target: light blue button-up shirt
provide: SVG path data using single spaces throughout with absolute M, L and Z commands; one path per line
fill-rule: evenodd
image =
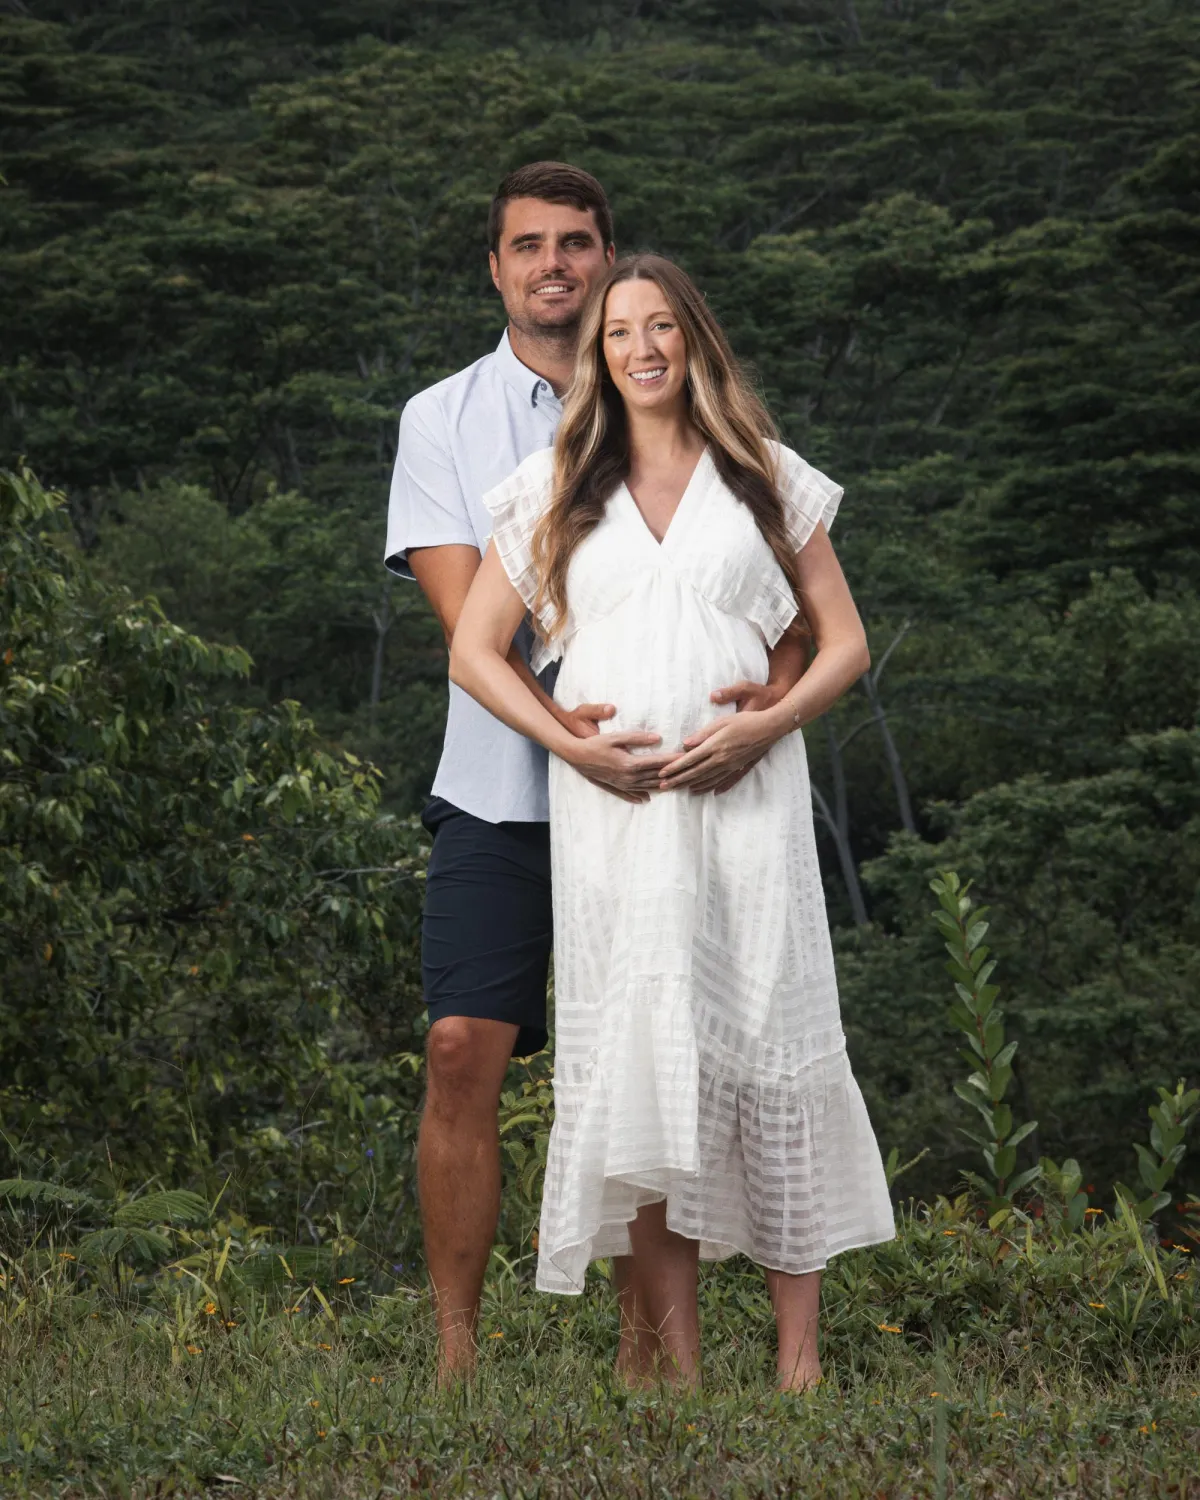
M 403 410 L 390 495 L 385 563 L 399 577 L 413 578 L 406 559 L 409 549 L 455 544 L 476 546 L 482 554 L 493 529 L 481 496 L 511 474 L 529 455 L 552 444 L 562 407 L 550 384 L 522 363 L 512 351 L 506 330 L 495 352 L 412 397 Z M 547 754 L 542 748 L 507 727 L 458 687 L 450 683 L 448 717 L 442 754 L 432 792 L 460 809 L 488 821 L 548 821 Z M 533 636 L 527 620 L 515 639 L 527 662 Z

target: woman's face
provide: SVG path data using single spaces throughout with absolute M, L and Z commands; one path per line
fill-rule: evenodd
M 652 411 L 671 407 L 682 399 L 686 377 L 687 361 L 685 341 L 660 286 L 647 279 L 631 279 L 616 283 L 607 294 L 602 330 L 603 346 L 608 371 L 624 402 L 631 408 Z

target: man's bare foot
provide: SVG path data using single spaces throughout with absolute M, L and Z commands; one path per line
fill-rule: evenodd
M 470 1383 L 474 1376 L 476 1367 L 475 1350 L 471 1350 L 469 1356 L 461 1354 L 451 1362 L 443 1356 L 439 1356 L 435 1385 L 438 1392 L 452 1391 Z

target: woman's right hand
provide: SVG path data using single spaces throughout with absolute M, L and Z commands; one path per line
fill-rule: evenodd
M 661 745 L 661 735 L 632 731 L 612 734 L 600 733 L 575 740 L 562 756 L 589 781 L 628 802 L 641 803 L 649 800 L 650 792 L 657 789 L 663 767 L 678 757 L 670 754 L 632 754 L 632 749 Z

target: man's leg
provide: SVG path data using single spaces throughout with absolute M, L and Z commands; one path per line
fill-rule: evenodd
M 465 1016 L 448 1016 L 432 1023 L 427 1040 L 427 1093 L 421 1121 L 418 1148 L 418 1180 L 426 1256 L 437 1323 L 439 1346 L 438 1383 L 470 1375 L 475 1363 L 475 1334 L 483 1281 L 497 1227 L 500 1203 L 501 1172 L 499 1152 L 498 1111 L 501 1089 L 518 1030 L 517 1025 Z

